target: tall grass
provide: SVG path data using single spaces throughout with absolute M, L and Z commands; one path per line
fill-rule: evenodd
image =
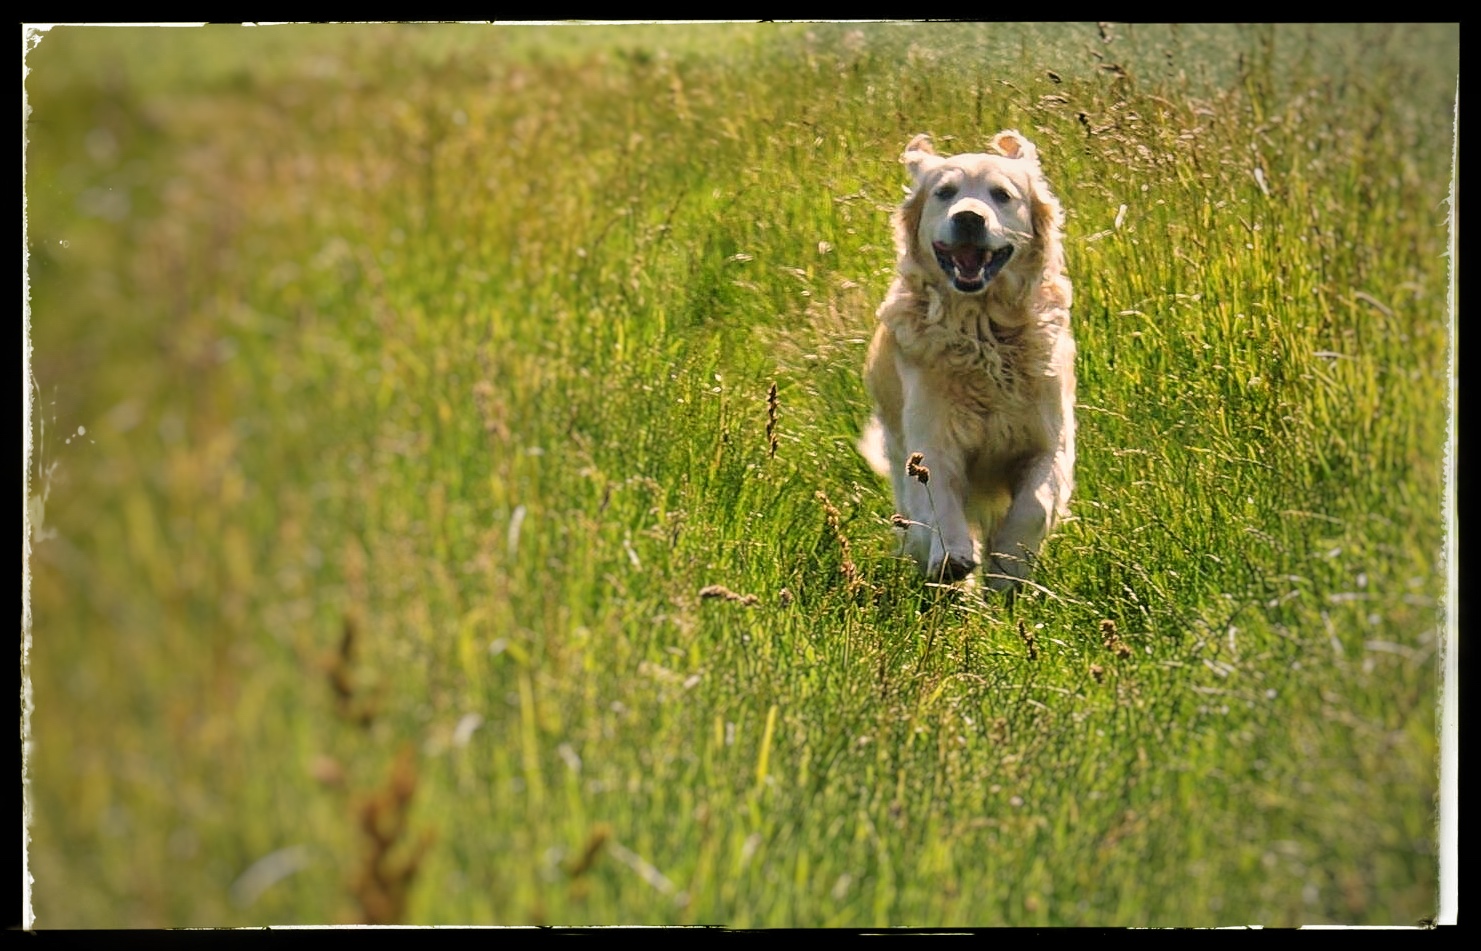
M 30 56 L 27 189 L 37 450 L 32 462 L 32 869 L 40 928 L 360 921 L 778 926 L 1412 923 L 1435 912 L 1435 699 L 1446 330 L 1444 240 L 1458 34 L 1456 26 L 1202 27 L 826 24 L 604 28 L 340 27 L 54 30 Z M 1080 463 L 1072 519 L 1048 542 L 1030 590 L 1012 604 L 924 587 L 895 556 L 889 493 L 851 448 L 867 408 L 857 369 L 893 264 L 887 216 L 902 194 L 897 153 L 915 131 L 962 151 L 1011 126 L 1033 138 L 1068 213 L 1080 384 Z

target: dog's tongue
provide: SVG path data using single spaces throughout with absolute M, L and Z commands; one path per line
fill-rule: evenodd
M 980 274 L 985 266 L 987 259 L 987 249 L 971 245 L 965 245 L 953 249 L 950 253 L 951 258 L 960 275 L 965 278 L 971 278 Z

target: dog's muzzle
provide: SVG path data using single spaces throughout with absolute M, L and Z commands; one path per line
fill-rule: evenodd
M 1013 254 L 1014 249 L 1011 243 L 997 249 L 990 249 L 985 219 L 973 211 L 960 211 L 950 217 L 951 226 L 948 233 L 952 240 L 932 242 L 938 263 L 960 293 L 973 294 L 980 292 L 1001 271 Z
M 1011 244 L 992 252 L 985 244 L 949 244 L 934 241 L 933 246 L 938 263 L 950 279 L 954 288 L 960 292 L 970 294 L 981 292 L 994 277 L 1001 271 L 1013 254 L 1014 249 Z

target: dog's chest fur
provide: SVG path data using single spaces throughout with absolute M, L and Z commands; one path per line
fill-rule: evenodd
M 996 308 L 991 296 L 967 299 L 943 295 L 933 287 L 902 279 L 892 289 L 878 315 L 893 330 L 901 357 L 910 364 L 931 370 L 925 376 L 952 413 L 951 427 L 963 444 L 998 447 L 999 454 L 1012 455 L 1041 450 L 1052 437 L 1040 423 L 1042 418 L 1032 408 L 1044 405 L 1046 394 L 1059 391 L 1061 374 L 1071 370 L 1073 347 L 1067 325 L 1067 309 L 1053 308 L 1032 314 L 1022 325 L 1001 325 L 991 319 Z

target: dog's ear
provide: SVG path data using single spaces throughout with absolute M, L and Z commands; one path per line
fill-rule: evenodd
M 1033 191 L 1031 200 L 1034 234 L 1041 239 L 1051 239 L 1057 243 L 1059 234 L 1063 227 L 1063 213 L 1057 200 L 1050 191 L 1041 171 L 1036 147 L 1017 130 L 1004 130 L 995 135 L 990 142 L 990 146 L 1006 158 L 1026 161 L 1031 164 L 1030 179 Z
M 913 179 L 918 183 L 939 161 L 928 134 L 919 134 L 911 139 L 900 159 Z
M 1015 130 L 1005 130 L 995 135 L 991 140 L 990 144 L 992 148 L 1004 156 L 1011 159 L 1025 159 L 1037 164 L 1038 156 L 1035 146 L 1028 140 Z
M 1046 248 L 1058 248 L 1061 242 L 1064 223 L 1064 213 L 1059 202 L 1049 189 L 1042 175 L 1035 175 L 1033 179 L 1033 193 L 1031 203 L 1031 214 L 1035 239 Z

